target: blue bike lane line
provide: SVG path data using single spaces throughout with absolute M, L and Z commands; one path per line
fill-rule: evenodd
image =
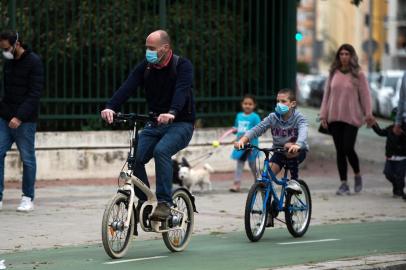
M 162 240 L 155 240 L 141 241 L 133 240 L 126 256 L 118 260 L 113 260 L 108 257 L 101 245 L 66 247 L 55 249 L 37 250 L 5 254 L 0 254 L 0 258 L 5 260 L 7 269 L 56 269 L 60 270 L 69 269 L 146 269 L 150 270 L 175 269 L 179 270 L 188 269 L 260 269 L 288 265 L 294 265 L 326 261 L 351 257 L 406 252 L 406 220 L 401 221 L 387 221 L 372 223 L 363 223 L 311 226 L 303 238 L 293 238 L 286 229 L 267 229 L 263 237 L 259 242 L 253 243 L 249 242 L 244 232 L 237 232 L 209 235 L 193 235 L 189 247 L 184 252 L 172 253 L 167 250 Z

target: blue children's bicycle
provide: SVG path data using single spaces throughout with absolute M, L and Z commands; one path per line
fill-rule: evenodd
M 247 197 L 245 211 L 245 230 L 248 238 L 254 242 L 258 241 L 262 236 L 266 227 L 274 227 L 274 219 L 284 222 L 277 218 L 280 211 L 285 212 L 285 223 L 291 235 L 295 237 L 302 237 L 306 232 L 310 223 L 312 206 L 310 192 L 306 183 L 302 180 L 298 180 L 301 191 L 286 191 L 287 181 L 289 180 L 287 176 L 289 168 L 285 164 L 283 168 L 284 173 L 282 178 L 279 180 L 270 168 L 270 154 L 278 152 L 282 153 L 287 151 L 282 148 L 259 148 L 249 144 L 245 149 L 256 149 L 264 153 L 265 157 L 263 169 L 261 175 L 251 187 Z M 279 197 L 275 189 L 274 184 L 281 186 Z

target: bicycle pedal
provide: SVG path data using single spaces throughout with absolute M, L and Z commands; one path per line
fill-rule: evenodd
M 274 220 L 272 216 L 273 215 L 268 215 L 268 217 L 266 227 L 274 227 Z
M 298 195 L 302 194 L 302 191 L 290 190 L 287 192 L 294 194 L 294 195 Z
M 300 194 L 302 194 L 302 191 L 300 190 L 296 190 L 292 188 L 287 187 L 286 190 L 287 193 L 299 195 Z
M 265 188 L 266 187 L 266 183 L 262 182 L 258 182 L 258 186 L 262 188 Z

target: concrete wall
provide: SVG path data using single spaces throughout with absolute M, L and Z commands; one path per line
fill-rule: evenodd
M 126 160 L 128 151 L 129 131 L 95 131 L 93 132 L 38 132 L 36 136 L 37 175 L 37 179 L 49 180 L 50 179 L 73 179 L 106 178 L 117 177 Z M 214 149 L 211 145 L 212 141 L 218 139 L 226 129 L 200 129 L 195 132 L 189 147 L 180 152 L 176 157 L 180 159 L 184 155 L 189 161 L 202 156 L 208 153 L 213 152 L 210 158 L 204 161 L 208 163 L 217 171 L 230 171 L 234 169 L 235 163 L 229 158 L 232 150 L 232 140 L 236 137 L 233 135 L 228 136 L 220 147 Z M 19 158 L 19 153 L 13 144 L 12 150 L 8 152 L 6 159 L 5 170 L 5 180 L 12 180 L 21 179 L 22 169 L 22 164 Z M 153 160 L 147 166 L 147 172 L 150 176 L 155 174 Z M 265 145 L 270 143 L 270 137 L 269 135 L 262 138 L 261 142 Z

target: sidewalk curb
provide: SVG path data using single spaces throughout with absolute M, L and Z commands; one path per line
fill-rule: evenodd
M 287 266 L 275 268 L 262 268 L 256 270 L 323 270 L 402 270 L 406 269 L 406 253 L 401 253 L 399 254 L 381 255 L 369 256 L 336 260 L 317 263 L 305 264 L 301 265 Z

